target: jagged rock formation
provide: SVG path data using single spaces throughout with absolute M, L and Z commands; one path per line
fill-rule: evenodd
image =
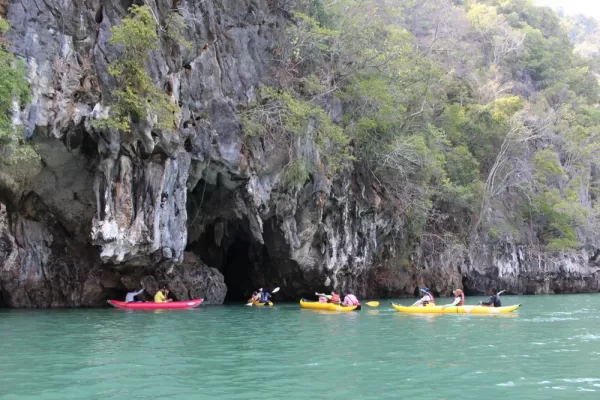
M 360 296 L 394 296 L 411 294 L 417 284 L 426 284 L 439 293 L 447 294 L 455 287 L 464 285 L 472 292 L 484 291 L 489 284 L 501 284 L 510 291 L 532 293 L 598 290 L 596 258 L 581 254 L 536 256 L 534 252 L 503 245 L 482 246 L 483 251 L 462 249 L 434 255 L 411 249 L 413 265 L 399 266 L 397 262 L 404 232 L 384 198 L 355 171 L 332 181 L 326 174 L 316 175 L 294 196 L 280 189 L 281 174 L 289 158 L 273 141 L 244 137 L 235 109 L 255 99 L 257 86 L 273 78 L 268 55 L 286 23 L 285 12 L 266 0 L 157 1 L 154 10 L 160 21 L 172 7 L 180 8 L 189 27 L 185 35 L 193 45 L 190 50 L 164 44 L 147 66 L 154 80 L 167 88 L 181 108 L 177 130 L 168 132 L 140 123 L 131 136 L 92 128 L 91 119 L 107 113 L 102 101 L 117 85 L 106 69 L 120 53 L 108 44 L 111 27 L 120 21 L 131 1 L 80 0 L 47 2 L 23 0 L 9 4 L 7 16 L 13 27 L 8 38 L 29 67 L 33 98 L 21 116 L 27 138 L 33 136 L 43 162 L 24 178 L 4 171 L 0 176 L 0 201 L 7 206 L 0 213 L 0 305 L 15 307 L 97 306 L 144 283 L 150 296 L 165 281 L 178 299 L 206 296 L 208 305 L 222 303 L 227 292 L 229 300 L 243 300 L 253 288 L 279 286 L 285 299 L 329 288 L 354 291 Z M 309 140 L 299 147 L 305 156 L 318 151 Z
M 96 306 L 101 305 L 109 298 L 121 298 L 124 292 L 136 290 L 143 284 L 146 290 L 144 295 L 149 301 L 162 283 L 167 283 L 176 299 L 204 298 L 206 304 L 222 304 L 227 290 L 222 275 L 216 270 L 205 265 L 192 254 L 186 254 L 182 264 L 176 268 L 172 265 L 158 265 L 150 271 L 139 268 L 116 269 L 103 265 L 96 250 L 90 245 L 85 245 L 73 240 L 69 235 L 51 215 L 41 212 L 36 215 L 37 220 L 11 213 L 11 220 L 8 219 L 5 207 L 0 207 L 0 282 L 1 304 L 11 307 L 55 307 Z

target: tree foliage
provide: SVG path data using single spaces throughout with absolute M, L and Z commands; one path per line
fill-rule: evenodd
M 23 139 L 21 126 L 16 125 L 13 121 L 13 116 L 14 108 L 27 103 L 31 94 L 24 63 L 16 58 L 14 54 L 10 51 L 8 44 L 3 37 L 0 37 L 0 153 L 0 159 L 5 162 L 7 161 L 12 163 L 38 157 L 32 146 L 26 144 Z M 10 27 L 6 20 L 0 17 L 0 35 L 6 34 Z
M 554 250 L 580 247 L 594 231 L 599 212 L 600 176 L 596 162 L 599 152 L 600 113 L 597 109 L 599 96 L 597 51 L 588 40 L 599 31 L 597 23 L 584 19 L 563 19 L 548 8 L 538 7 L 529 0 L 438 0 L 310 0 L 297 3 L 287 32 L 289 41 L 280 43 L 274 54 L 279 65 L 276 84 L 270 94 L 241 114 L 246 135 L 272 135 L 276 132 L 309 133 L 313 119 L 321 128 L 317 137 L 337 136 L 338 150 L 351 143 L 343 159 L 352 161 L 352 168 L 372 180 L 371 186 L 386 193 L 387 206 L 397 210 L 411 240 L 439 237 L 466 244 L 477 235 L 547 246 Z M 309 179 L 302 154 L 292 152 L 289 166 L 294 183 L 303 186 Z M 329 119 L 333 104 L 340 104 L 344 114 Z
M 154 83 L 145 68 L 145 64 L 152 51 L 157 49 L 159 44 L 159 25 L 149 6 L 141 6 L 134 5 L 129 8 L 130 16 L 123 19 L 120 24 L 111 28 L 110 44 L 119 47 L 123 54 L 109 65 L 109 72 L 119 82 L 119 88 L 112 93 L 111 114 L 109 118 L 96 121 L 96 127 L 110 127 L 129 132 L 132 122 L 153 118 L 157 127 L 167 130 L 175 128 L 175 117 L 178 107 L 162 89 Z M 176 40 L 182 40 L 180 20 L 173 15 L 171 27 L 167 29 L 167 34 Z

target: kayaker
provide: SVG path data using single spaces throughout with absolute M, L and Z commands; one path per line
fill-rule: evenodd
M 169 291 L 164 287 L 163 287 L 155 294 L 154 298 L 154 302 L 157 303 L 170 302 L 173 300 L 167 298 Z
M 319 295 L 318 299 L 319 303 L 327 303 L 328 301 L 328 297 L 326 295 L 322 294 L 323 295 Z
M 270 292 L 264 291 L 262 289 L 259 289 L 260 298 L 260 302 L 263 303 L 268 303 L 271 296 L 272 296 Z
M 443 308 L 454 306 L 461 306 L 464 304 L 465 296 L 462 290 L 460 289 L 454 289 L 453 293 L 455 297 L 453 303 L 449 304 L 443 306 Z
M 497 293 L 497 292 L 496 288 L 491 288 L 489 292 L 490 293 L 490 297 L 487 301 L 480 302 L 480 305 L 490 306 L 497 307 L 501 307 L 501 302 L 500 297 Z
M 345 298 L 344 296 L 343 306 L 356 306 L 360 305 L 360 303 L 354 294 L 346 294 Z
M 251 297 L 250 301 L 253 302 L 258 302 L 260 299 L 260 295 L 258 291 L 254 291 Z
M 423 297 L 412 305 L 413 306 L 427 306 L 428 304 L 435 305 L 435 300 L 433 295 L 428 288 L 421 288 L 419 291 L 423 293 Z
M 135 296 L 136 296 L 142 293 L 145 289 L 144 287 L 138 291 L 132 292 L 128 292 L 126 295 L 125 301 L 128 302 L 135 302 Z
M 332 289 L 331 294 L 330 302 L 334 304 L 340 304 L 341 301 L 340 296 L 339 294 L 335 293 Z

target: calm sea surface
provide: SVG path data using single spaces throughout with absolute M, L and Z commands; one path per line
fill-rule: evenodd
M 298 304 L 277 304 L 273 309 L 236 306 L 201 306 L 198 310 L 176 311 L 132 311 L 112 309 L 72 310 L 0 310 L 0 399 L 309 399 L 482 399 L 600 399 L 600 299 L 599 295 L 503 296 L 503 305 L 523 303 L 518 313 L 505 316 L 446 315 L 428 316 L 404 315 L 393 310 L 387 300 L 378 308 L 365 308 L 358 312 L 335 314 L 300 309 Z M 474 303 L 482 298 L 469 298 L 468 303 Z

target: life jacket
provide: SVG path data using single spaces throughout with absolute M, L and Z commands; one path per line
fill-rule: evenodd
M 331 299 L 331 303 L 339 304 L 340 302 L 340 298 L 339 294 L 335 293 L 333 293 Z
M 328 299 L 324 296 L 319 296 L 318 300 L 320 304 L 321 303 L 327 303 L 328 301 Z
M 459 295 L 461 298 L 461 299 L 457 305 L 458 306 L 462 306 L 464 303 L 465 297 L 464 293 L 462 293 Z
M 435 306 L 435 299 L 432 293 L 430 292 L 426 292 L 430 299 L 430 301 L 427 301 L 423 302 L 423 305 L 426 305 L 430 304 L 434 306 Z

